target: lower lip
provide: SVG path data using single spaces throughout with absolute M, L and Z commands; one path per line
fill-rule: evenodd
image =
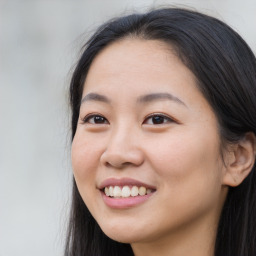
M 114 198 L 106 196 L 104 192 L 101 192 L 103 199 L 106 205 L 112 208 L 118 209 L 122 209 L 129 208 L 139 205 L 143 203 L 149 199 L 153 193 L 148 194 L 143 196 L 130 197 L 126 198 Z

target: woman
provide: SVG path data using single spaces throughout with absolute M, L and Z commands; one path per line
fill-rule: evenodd
M 73 74 L 70 89 L 70 98 L 72 110 L 72 162 L 74 175 L 73 200 L 66 249 L 66 256 L 87 255 L 186 255 L 251 256 L 256 255 L 256 188 L 255 165 L 256 143 L 256 60 L 251 50 L 237 33 L 217 19 L 192 11 L 171 8 L 151 11 L 145 14 L 135 14 L 113 20 L 102 26 L 88 42 Z

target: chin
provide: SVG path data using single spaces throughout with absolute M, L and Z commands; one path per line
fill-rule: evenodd
M 108 237 L 115 241 L 122 243 L 130 244 L 135 242 L 137 241 L 136 238 L 132 237 L 134 236 L 119 234 L 106 234 Z
M 103 226 L 102 230 L 105 234 L 106 235 L 113 240 L 122 243 L 127 243 L 129 244 L 137 242 L 143 240 L 144 236 L 144 234 L 139 232 L 140 231 L 132 230 L 128 227 L 110 228 L 104 228 Z

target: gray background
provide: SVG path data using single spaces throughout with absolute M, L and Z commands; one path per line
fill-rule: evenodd
M 178 1 L 107 0 L 103 1 L 33 0 L 0 0 L 0 256 L 58 256 L 62 255 L 70 199 L 71 177 L 71 171 L 69 155 L 70 151 L 70 132 L 67 90 L 72 68 L 76 60 L 81 46 L 85 40 L 100 23 L 113 16 L 128 12 L 132 10 L 144 10 L 150 7 L 165 4 L 172 4 L 180 6 L 189 6 L 215 16 L 225 21 L 241 34 L 252 48 L 256 52 L 256 0 L 212 0 Z

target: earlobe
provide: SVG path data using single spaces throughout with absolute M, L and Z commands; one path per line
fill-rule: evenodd
M 230 186 L 235 187 L 241 184 L 246 177 L 248 176 L 252 169 L 255 162 L 256 148 L 256 139 L 255 135 L 251 132 L 245 134 L 244 138 L 243 138 L 238 142 L 230 147 L 225 160 L 226 165 L 225 168 L 225 172 L 223 178 L 223 185 L 227 185 Z

